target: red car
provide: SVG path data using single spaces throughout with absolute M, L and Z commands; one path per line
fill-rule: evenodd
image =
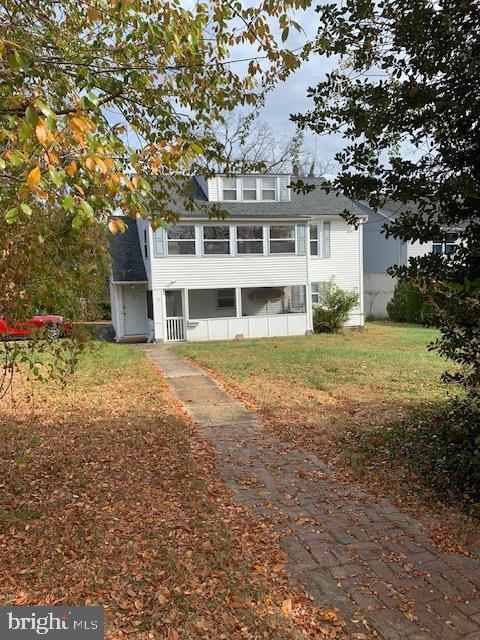
M 73 323 L 64 321 L 63 317 L 59 315 L 35 315 L 32 319 L 20 322 L 10 322 L 0 315 L 0 336 L 16 337 L 29 336 L 34 329 L 46 328 L 46 336 L 50 339 L 54 340 L 64 336 L 70 336 L 73 329 Z

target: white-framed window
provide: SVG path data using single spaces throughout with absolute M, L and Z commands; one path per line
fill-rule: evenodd
M 312 225 L 310 228 L 310 255 L 314 256 L 318 256 L 319 254 L 319 225 Z
M 241 179 L 242 187 L 242 199 L 245 201 L 257 201 L 257 178 L 249 178 L 245 177 Z
M 236 298 L 235 289 L 216 289 L 217 299 L 217 309 L 235 309 L 236 305 Z
M 432 250 L 433 253 L 441 255 L 446 255 L 450 254 L 454 252 L 457 246 L 458 234 L 453 232 L 448 232 L 442 237 L 438 238 L 433 241 Z
M 271 225 L 269 229 L 270 234 L 269 247 L 269 254 L 296 254 L 295 229 L 295 225 Z
M 310 254 L 313 256 L 318 256 L 323 258 L 327 258 L 331 257 L 330 238 L 331 225 L 330 221 L 324 221 L 317 225 L 312 225 L 310 228 Z
M 168 228 L 167 234 L 168 244 L 168 255 L 196 255 L 195 232 L 195 225 L 173 225 Z
M 203 226 L 203 255 L 230 255 L 230 227 L 227 225 Z
M 242 225 L 236 227 L 237 243 L 237 254 L 263 254 L 264 249 L 263 246 L 263 225 Z
M 143 236 L 144 254 L 145 258 L 148 258 L 148 240 L 147 229 L 145 228 L 143 232 Z
M 261 177 L 261 197 L 262 201 L 276 201 L 276 178 L 272 177 Z
M 286 201 L 290 201 L 290 193 L 288 188 L 289 180 L 289 176 L 242 176 L 238 177 L 218 177 L 220 200 L 226 201 L 265 202 Z
M 311 283 L 311 298 L 312 306 L 322 306 L 323 302 L 323 289 L 328 283 L 324 281 L 320 282 Z
M 237 201 L 237 178 L 231 178 L 223 177 L 221 181 L 222 183 L 222 199 L 226 201 Z

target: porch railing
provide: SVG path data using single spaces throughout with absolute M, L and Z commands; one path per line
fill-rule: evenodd
M 166 341 L 181 341 L 185 340 L 184 317 L 171 317 L 166 319 Z

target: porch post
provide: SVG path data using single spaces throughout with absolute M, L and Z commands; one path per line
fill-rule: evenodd
M 183 310 L 184 322 L 187 323 L 189 319 L 189 306 L 188 293 L 188 289 L 185 288 L 183 291 Z
M 241 290 L 240 286 L 235 288 L 236 298 L 236 317 L 241 319 L 242 315 L 242 311 L 241 294 Z

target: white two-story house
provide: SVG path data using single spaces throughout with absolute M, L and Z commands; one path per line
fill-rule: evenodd
M 321 188 L 321 179 L 309 178 L 304 181 L 317 187 L 305 196 L 289 188 L 290 177 L 283 175 L 243 175 L 228 177 L 220 175 L 209 179 L 191 178 L 192 195 L 204 214 L 188 212 L 179 201 L 177 208 L 180 218 L 177 224 L 153 231 L 148 220 L 124 219 L 128 226 L 128 232 L 111 237 L 112 268 L 111 289 L 112 317 L 117 341 L 149 339 L 159 341 L 214 340 L 276 336 L 302 335 L 312 333 L 312 305 L 320 303 L 322 284 L 333 277 L 339 287 L 359 293 L 359 304 L 349 316 L 348 326 L 361 326 L 364 322 L 363 305 L 362 230 L 346 223 L 339 215 L 347 209 L 365 220 L 367 216 L 356 204 L 341 195 L 327 194 Z M 208 215 L 208 203 L 217 202 L 229 216 L 224 220 L 211 220 Z

